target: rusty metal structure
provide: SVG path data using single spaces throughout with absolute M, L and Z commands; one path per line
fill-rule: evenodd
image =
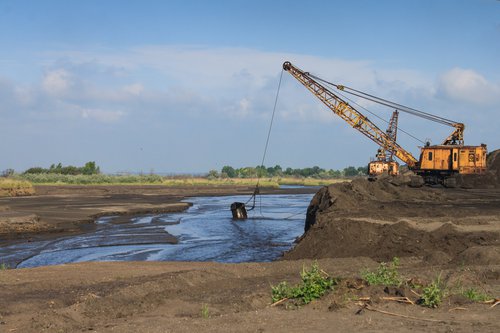
M 397 162 L 393 161 L 394 156 L 407 165 L 409 169 L 422 176 L 429 182 L 441 182 L 455 174 L 463 174 L 484 173 L 486 169 L 486 158 L 487 152 L 486 145 L 474 146 L 465 146 L 463 136 L 464 124 L 383 99 L 346 86 L 329 82 L 302 70 L 287 61 L 283 65 L 283 69 L 289 73 L 303 85 L 335 114 L 344 120 L 355 129 L 379 145 L 380 149 L 377 157 L 378 171 L 391 169 L 393 174 L 397 174 Z M 454 131 L 439 145 L 426 144 L 422 149 L 419 160 L 396 142 L 397 134 L 398 110 L 432 121 L 453 127 Z M 370 120 L 342 97 L 328 89 L 327 85 L 332 86 L 341 91 L 395 109 L 388 128 L 385 132 L 378 127 Z
M 399 174 L 399 163 L 393 159 L 395 152 L 391 147 L 384 146 L 379 148 L 376 155 L 376 160 L 369 163 L 368 166 L 368 174 L 373 177 L 385 173 L 392 175 L 396 175 Z M 392 115 L 387 129 L 386 134 L 395 142 L 397 138 L 397 126 L 399 113 L 396 109 Z

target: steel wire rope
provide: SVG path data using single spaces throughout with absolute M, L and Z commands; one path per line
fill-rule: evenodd
M 386 120 L 379 116 L 375 113 L 369 110 L 356 102 L 348 97 L 342 94 L 337 92 L 338 94 L 352 103 L 366 111 L 376 117 L 388 124 L 389 124 L 389 121 Z M 400 131 L 409 136 L 415 140 L 423 144 L 427 143 L 406 131 L 398 126 L 398 131 Z
M 253 199 L 253 207 L 249 210 L 253 210 L 255 208 L 256 196 L 259 193 L 259 209 L 261 216 L 263 216 L 262 211 L 262 197 L 260 194 L 259 188 L 261 173 L 264 167 L 264 163 L 268 148 L 271 134 L 272 128 L 274 121 L 277 105 L 280 91 L 282 80 L 284 70 L 282 68 L 280 75 L 276 94 L 274 102 L 273 110 L 271 119 L 267 135 L 266 141 L 262 158 L 260 166 L 260 170 L 257 171 L 257 182 L 256 187 L 254 193 L 250 198 L 245 204 L 249 202 Z
M 347 86 L 339 85 L 320 78 L 314 75 L 309 73 L 309 77 L 310 76 L 322 82 L 335 87 L 340 90 L 344 91 L 348 93 L 374 102 L 379 104 L 398 109 L 398 110 L 429 120 L 441 123 L 446 125 L 453 126 L 456 122 L 452 120 L 409 107 L 401 104 L 366 93 Z
M 341 93 L 337 91 L 336 93 L 367 112 L 371 114 L 382 121 L 388 124 L 389 124 L 389 122 L 370 110 L 356 102 L 352 99 Z M 417 141 L 423 144 L 427 143 L 425 141 L 418 138 L 405 130 L 398 126 L 398 130 L 402 132 Z M 322 79 L 314 75 L 310 74 L 308 74 L 312 77 L 322 82 L 335 87 L 338 88 L 338 85 Z M 369 100 L 368 98 L 354 94 L 352 94 L 362 98 Z M 397 108 L 395 108 L 399 110 L 401 109 Z M 373 101 L 377 103 L 379 102 Z M 381 104 L 383 103 L 378 103 Z

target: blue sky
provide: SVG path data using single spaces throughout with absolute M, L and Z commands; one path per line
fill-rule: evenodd
M 16 1 L 0 0 L 0 118 L 2 129 L 0 136 L 0 169 L 13 168 L 20 172 L 32 166 L 48 166 L 53 163 L 80 165 L 90 160 L 96 161 L 103 171 L 202 172 L 228 165 L 239 167 L 260 164 L 282 64 L 286 60 L 325 79 L 346 85 L 466 124 L 465 140 L 470 144 L 487 143 L 490 150 L 499 148 L 500 60 L 500 0 L 314 1 Z M 288 74 L 284 73 L 266 164 L 299 167 L 318 165 L 325 168 L 342 168 L 348 165 L 365 165 L 376 152 L 377 146 L 334 116 Z M 453 129 L 401 114 L 400 127 L 421 139 L 440 143 Z M 419 142 L 400 133 L 400 144 L 417 156 Z M 363 104 L 384 119 L 389 119 L 391 111 Z

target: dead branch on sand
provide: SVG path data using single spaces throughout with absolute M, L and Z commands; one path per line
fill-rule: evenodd
M 498 305 L 499 303 L 500 305 L 500 299 L 494 298 L 496 299 L 489 300 L 481 303 L 486 304 L 493 304 L 489 307 L 492 308 Z
M 394 301 L 402 303 L 406 303 L 409 304 L 414 305 L 415 303 L 407 297 L 383 297 L 380 299 L 388 301 Z
M 284 302 L 290 298 L 284 298 L 275 302 L 270 305 L 272 307 L 280 304 Z

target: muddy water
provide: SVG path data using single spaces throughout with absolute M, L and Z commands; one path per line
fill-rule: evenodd
M 246 201 L 249 196 L 201 197 L 188 199 L 194 205 L 185 212 L 134 217 L 127 221 L 112 216 L 98 219 L 96 229 L 89 233 L 47 241 L 39 241 L 12 245 L 8 247 L 0 248 L 0 259 L 11 266 L 20 268 L 88 261 L 195 261 L 246 262 L 271 261 L 279 257 L 283 251 L 290 249 L 295 239 L 303 233 L 305 213 L 313 194 L 294 194 L 292 195 L 271 195 L 261 196 L 254 210 L 248 212 L 249 219 L 242 221 L 232 220 L 229 205 L 235 201 Z

